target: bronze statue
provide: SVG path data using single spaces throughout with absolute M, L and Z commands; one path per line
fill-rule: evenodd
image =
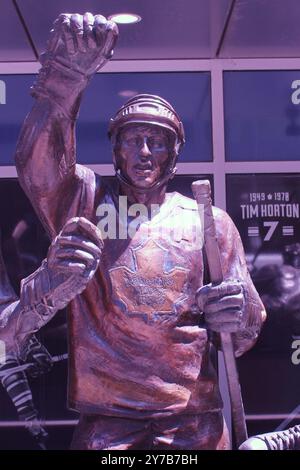
M 167 182 L 175 175 L 177 158 L 184 141 L 183 126 L 177 113 L 167 101 L 157 96 L 147 94 L 137 95 L 124 105 L 110 122 L 109 130 L 116 173 L 115 183 L 110 186 L 89 169 L 76 163 L 75 126 L 82 94 L 93 74 L 111 58 L 118 34 L 116 25 L 102 16 L 62 14 L 55 22 L 37 81 L 32 91 L 36 101 L 23 126 L 17 148 L 16 163 L 21 184 L 50 236 L 54 238 L 69 218 L 84 217 L 102 229 L 103 247 L 98 270 L 82 293 L 69 304 L 69 406 L 80 412 L 80 421 L 73 438 L 72 449 L 228 449 L 229 441 L 222 414 L 222 404 L 215 370 L 210 357 L 210 342 L 218 342 L 216 332 L 232 332 L 237 356 L 241 355 L 255 343 L 265 316 L 264 309 L 248 273 L 241 241 L 236 228 L 227 213 L 215 207 L 214 212 L 225 280 L 220 286 L 213 286 L 204 278 L 205 266 L 201 248 L 201 225 L 196 202 L 177 193 L 166 193 Z M 111 227 L 106 212 L 115 212 L 119 224 Z M 124 216 L 124 200 L 127 204 Z

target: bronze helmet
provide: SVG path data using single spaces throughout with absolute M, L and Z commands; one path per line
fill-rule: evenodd
M 170 159 L 170 163 L 166 171 L 158 185 L 165 183 L 174 176 L 176 169 L 176 163 L 179 152 L 185 141 L 185 137 L 183 125 L 178 115 L 175 110 L 168 101 L 156 95 L 148 94 L 138 94 L 126 102 L 117 112 L 113 119 L 111 118 L 109 125 L 108 135 L 114 146 L 119 132 L 122 127 L 131 124 L 151 124 L 162 127 L 172 132 L 174 136 L 174 150 Z M 117 176 L 125 183 L 128 184 L 123 176 L 119 174 L 114 154 L 114 164 Z
M 178 154 L 180 149 L 185 141 L 184 130 L 183 125 L 178 115 L 170 103 L 158 96 L 149 94 L 138 94 L 125 103 L 117 112 L 114 118 L 110 119 L 108 135 L 110 139 L 117 135 L 121 127 L 129 124 L 136 123 L 152 124 L 160 126 L 169 130 L 175 133 L 177 146 L 176 153 Z

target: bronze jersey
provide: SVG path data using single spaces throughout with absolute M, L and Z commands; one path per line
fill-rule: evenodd
M 222 406 L 215 369 L 211 362 L 210 345 L 205 328 L 201 326 L 200 314 L 195 305 L 195 293 L 203 283 L 203 264 L 200 233 L 202 229 L 195 202 L 174 192 L 166 197 L 156 214 L 140 223 L 132 237 L 117 236 L 106 239 L 99 268 L 84 292 L 69 304 L 69 405 L 81 412 L 139 418 L 181 413 L 203 413 L 220 410 Z M 98 210 L 104 204 L 120 212 L 117 189 L 107 188 L 91 170 L 68 160 L 68 167 L 62 162 L 58 169 L 56 164 L 46 171 L 48 187 L 31 184 L 29 191 L 31 163 L 26 164 L 22 181 L 34 207 L 50 236 L 54 238 L 70 217 L 83 216 L 97 225 L 104 221 Z M 235 353 L 238 357 L 253 346 L 265 317 L 264 309 L 248 273 L 243 248 L 237 229 L 226 212 L 213 207 L 224 279 L 239 279 L 243 284 L 245 303 L 245 320 L 240 330 L 233 334 Z M 39 144 L 44 145 L 48 138 L 48 132 L 41 134 Z M 132 224 L 137 218 L 126 219 Z
M 69 346 L 70 352 L 69 405 L 81 412 L 134 417 L 148 417 L 178 413 L 199 413 L 218 410 L 222 407 L 215 371 L 210 361 L 209 346 L 206 329 L 200 326 L 200 314 L 195 304 L 195 292 L 203 284 L 203 263 L 201 245 L 201 224 L 195 201 L 176 193 L 166 194 L 166 199 L 154 217 L 140 224 L 134 235 L 125 239 L 106 239 L 99 269 L 85 291 L 71 302 L 69 314 Z M 87 177 L 91 178 L 90 171 L 84 168 L 82 182 L 76 205 L 73 204 L 65 220 L 75 215 L 87 217 L 95 223 L 99 223 L 96 213 L 100 203 L 110 205 L 118 212 L 118 203 L 109 188 L 85 182 Z M 88 215 L 88 202 L 93 200 L 93 207 Z

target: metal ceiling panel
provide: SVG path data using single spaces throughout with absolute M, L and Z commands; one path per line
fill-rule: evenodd
M 0 9 L 1 13 L 0 18 L 0 62 L 34 61 L 36 59 L 32 49 L 27 39 L 26 34 L 11 0 L 0 0 Z
M 114 59 L 122 60 L 145 59 L 168 59 L 207 58 L 214 57 L 223 29 L 228 11 L 232 0 L 143 0 L 53 0 L 49 2 L 43 2 L 39 0 L 18 0 L 18 4 L 39 54 L 44 50 L 49 31 L 54 20 L 62 12 L 76 12 L 83 13 L 88 10 L 95 14 L 100 13 L 106 16 L 116 13 L 127 11 L 139 14 L 143 18 L 140 23 L 132 25 L 120 25 L 120 38 L 115 53 Z
M 236 0 L 219 56 L 225 58 L 231 58 L 288 57 L 300 57 L 300 0 Z

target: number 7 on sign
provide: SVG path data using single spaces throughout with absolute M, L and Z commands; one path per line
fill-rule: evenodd
M 269 227 L 269 228 L 264 238 L 264 241 L 269 241 L 274 233 L 279 222 L 277 221 L 272 221 L 268 222 L 265 222 L 263 223 L 264 227 Z

